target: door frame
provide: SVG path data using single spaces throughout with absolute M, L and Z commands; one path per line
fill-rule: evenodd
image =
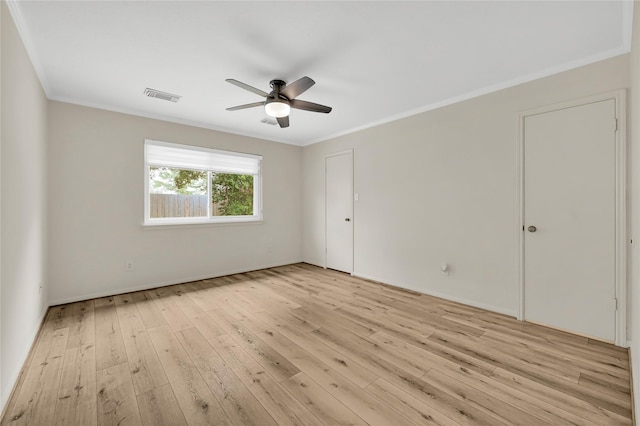
M 324 201 L 325 225 L 325 243 L 324 264 L 323 268 L 327 269 L 328 240 L 327 209 L 327 161 L 329 158 L 347 154 L 351 154 L 351 201 L 352 215 L 351 219 L 352 225 L 352 248 L 351 252 L 352 262 L 352 269 L 350 273 L 353 277 L 355 268 L 355 258 L 354 254 L 355 250 L 355 214 L 354 191 L 354 149 L 348 149 L 342 151 L 326 154 L 324 160 L 324 166 L 325 170 L 324 179 L 324 193 L 325 197 Z
M 626 125 L 626 89 L 622 89 L 546 106 L 534 108 L 520 112 L 518 116 L 519 122 L 518 160 L 517 167 L 519 177 L 518 198 L 519 225 L 518 229 L 519 255 L 517 268 L 519 283 L 519 302 L 517 320 L 525 321 L 525 298 L 524 257 L 525 253 L 524 240 L 524 149 L 525 137 L 524 121 L 526 117 L 611 99 L 615 101 L 617 128 L 615 141 L 615 295 L 617 302 L 615 325 L 615 342 L 617 346 L 627 347 L 627 275 L 626 266 L 627 262 L 626 197 L 627 172 Z

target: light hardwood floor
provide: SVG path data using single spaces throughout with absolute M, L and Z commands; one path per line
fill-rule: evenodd
M 282 267 L 65 305 L 51 308 L 2 420 L 2 425 L 300 425 L 619 425 L 631 425 L 631 404 L 627 350 L 459 304 L 358 279 L 348 275 L 303 264 Z

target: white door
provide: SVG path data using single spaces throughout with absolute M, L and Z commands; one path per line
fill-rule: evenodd
M 610 99 L 524 117 L 524 319 L 608 341 L 615 341 L 616 307 L 616 237 L 616 122 L 615 99 Z
M 353 156 L 352 152 L 326 157 L 326 267 L 349 273 L 353 273 Z

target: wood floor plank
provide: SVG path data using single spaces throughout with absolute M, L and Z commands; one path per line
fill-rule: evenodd
M 494 313 L 487 312 L 480 315 L 474 316 L 463 322 L 471 323 L 487 331 L 494 331 L 526 344 L 541 345 L 543 349 L 553 350 L 554 347 L 566 353 L 580 354 L 582 356 L 594 356 L 597 358 L 601 356 L 608 356 L 610 362 L 623 367 L 627 362 L 624 356 L 605 351 L 600 351 L 599 346 L 588 346 L 588 339 L 581 336 L 573 336 L 568 333 L 555 330 L 538 325 L 519 321 L 514 321 Z M 450 320 L 454 319 L 446 315 L 445 319 Z
M 178 306 L 189 319 L 194 326 L 208 339 L 225 334 L 225 331 L 214 322 L 210 318 L 207 314 L 195 301 L 191 296 L 192 294 L 197 293 L 196 287 L 191 284 L 186 284 L 179 286 L 173 286 L 174 294 L 173 300 L 175 301 Z
M 398 378 L 408 382 L 412 382 L 418 378 L 408 373 L 399 367 L 394 363 L 388 361 L 368 351 L 370 341 L 362 348 L 355 339 L 349 336 L 348 333 L 334 333 L 328 332 L 323 329 L 318 329 L 310 333 L 315 339 L 342 354 L 352 359 L 380 377 L 385 378 Z
M 631 391 L 627 383 L 615 383 L 607 379 L 609 377 L 603 378 L 590 372 L 581 372 L 578 384 L 589 387 L 595 390 L 609 394 L 624 401 L 631 399 Z
M 425 351 L 415 346 L 398 339 L 396 339 L 383 332 L 378 332 L 366 338 L 367 341 L 373 343 L 371 349 L 376 348 L 383 348 L 387 350 L 378 352 L 379 356 L 386 359 L 390 362 L 396 363 L 398 366 L 411 374 L 419 377 L 430 370 L 434 365 L 425 358 Z
M 467 386 L 462 382 L 452 377 L 442 373 L 436 369 L 431 369 L 422 379 L 435 386 L 446 391 L 451 395 L 472 406 L 496 418 L 496 421 L 505 420 L 512 425 L 551 425 L 552 423 L 535 416 L 525 411 L 519 409 L 487 393 L 472 387 Z
M 218 298 L 216 292 L 216 288 L 208 279 L 190 283 L 190 284 L 196 291 L 187 294 L 190 299 L 204 311 L 212 309 L 217 309 L 220 307 Z
M 311 354 L 320 361 L 332 368 L 357 385 L 363 388 L 373 382 L 378 377 L 374 373 L 344 354 L 337 351 L 315 339 L 311 335 L 288 324 L 282 324 L 274 329 L 295 344 L 306 351 Z M 261 335 L 265 341 L 269 342 L 273 335 L 273 331 L 267 330 Z
M 415 352 L 411 353 L 409 344 L 399 344 L 396 346 L 406 346 L 405 351 L 399 352 L 390 345 L 384 345 L 370 339 L 370 337 L 364 337 L 351 333 L 351 331 L 340 327 L 334 327 L 330 330 L 321 329 L 312 331 L 312 335 L 321 339 L 326 343 L 333 344 L 336 349 L 340 351 L 344 349 L 348 350 L 347 356 L 350 356 L 358 362 L 362 363 L 361 360 L 368 360 L 379 366 L 379 360 L 383 360 L 403 371 L 415 377 L 420 377 L 432 367 L 429 364 L 424 362 Z
M 555 360 L 522 353 L 518 351 L 514 350 L 512 346 L 495 343 L 488 344 L 481 340 L 474 341 L 474 350 L 461 350 L 470 345 L 470 342 L 461 336 L 446 336 L 436 333 L 428 338 L 428 340 L 456 349 L 468 355 L 481 360 L 496 367 L 501 367 L 515 371 L 522 369 L 529 370 L 533 373 L 538 374 L 544 377 L 551 376 L 567 382 L 577 384 L 579 376 L 579 371 L 572 365 Z
M 361 364 L 402 389 L 417 399 L 424 400 L 431 406 L 460 424 L 466 425 L 479 424 L 491 425 L 508 423 L 498 421 L 473 407 L 468 406 L 441 390 L 408 373 L 394 364 L 369 351 L 370 345 L 359 345 L 355 335 L 350 336 L 343 331 L 339 334 L 327 332 L 320 328 L 310 334 L 339 351 L 354 358 Z
M 67 313 L 71 308 L 69 303 L 64 305 L 59 305 L 50 307 L 46 315 L 46 324 L 54 329 L 67 328 L 67 320 L 68 316 Z
M 224 327 L 230 323 L 237 324 L 243 326 L 241 327 L 254 333 L 258 333 L 263 331 L 267 328 L 269 328 L 269 324 L 261 322 L 255 317 L 255 313 L 246 310 L 236 302 L 226 302 L 218 309 L 207 311 L 207 313 L 225 332 L 225 334 L 229 332 L 229 329 Z M 262 309 L 256 313 L 264 312 Z
M 250 284 L 250 289 L 244 293 L 244 296 L 258 305 L 268 305 L 272 311 L 277 312 L 286 311 L 302 307 L 299 303 L 289 299 L 268 286 L 262 284 L 252 280 L 244 274 L 240 274 L 241 277 Z
M 463 343 L 449 339 L 447 344 L 463 352 L 483 359 L 487 362 L 492 363 L 498 367 L 522 377 L 544 384 L 547 388 L 558 390 L 564 393 L 594 404 L 595 405 L 623 416 L 629 415 L 631 401 L 621 401 L 617 399 L 582 386 L 571 380 L 566 380 L 553 374 L 552 372 L 546 371 L 538 366 L 520 360 L 515 357 L 490 348 L 478 345 L 472 349 L 466 348 Z M 439 338 L 435 335 L 428 339 Z
M 445 332 L 467 336 L 480 337 L 485 332 L 481 328 L 448 321 L 440 316 L 426 312 L 405 302 L 391 302 L 396 314 L 407 317 L 407 319 L 417 319 L 429 326 Z
M 222 309 L 217 311 L 209 311 L 209 313 L 222 328 L 226 330 L 228 335 L 241 345 L 258 363 L 278 381 L 285 380 L 300 372 L 291 362 L 267 344 L 262 341 L 258 336 L 247 329 L 244 324 L 232 317 L 228 311 Z
M 378 312 L 368 312 L 362 308 L 354 307 L 349 308 L 345 307 L 341 307 L 335 310 L 335 314 L 343 316 L 355 322 L 372 330 L 387 331 L 402 336 L 406 339 L 411 340 L 420 340 L 425 339 L 434 333 L 437 329 L 419 323 L 404 320 L 400 322 L 393 318 L 389 312 L 382 313 Z
M 127 358 L 114 299 L 113 297 L 95 299 L 96 361 L 97 369 L 102 370 L 126 362 Z
M 127 364 L 120 364 L 101 370 L 97 372 L 97 424 L 100 426 L 114 425 L 121 426 L 128 426 L 141 425 L 141 421 L 138 407 L 133 385 Z
M 574 395 L 568 394 L 560 390 L 548 386 L 543 382 L 539 382 L 533 379 L 510 372 L 501 368 L 497 368 L 492 377 L 497 380 L 507 385 L 518 389 L 550 404 L 571 412 L 579 416 L 584 417 L 598 424 L 605 425 L 631 425 L 631 419 L 630 410 L 626 415 L 614 412 L 593 403 L 593 401 L 586 401 Z
M 211 344 L 250 391 L 276 421 L 280 425 L 319 426 L 323 424 L 275 380 L 233 339 L 227 335 L 223 335 L 211 340 Z
M 149 293 L 142 291 L 140 292 L 130 293 L 133 299 L 144 324 L 148 328 L 167 324 L 166 321 L 155 303 Z
M 219 304 L 220 308 L 230 308 L 246 314 L 263 311 L 267 309 L 267 305 L 263 303 L 257 303 L 246 296 L 251 291 L 251 284 L 248 282 L 240 280 L 228 280 L 229 277 L 223 277 L 220 279 L 229 281 L 227 286 L 219 288 L 220 296 L 222 300 Z
M 424 402 L 433 408 L 461 425 L 469 426 L 476 425 L 500 425 L 504 426 L 508 425 L 513 426 L 505 419 L 499 420 L 494 417 L 459 399 L 454 397 L 444 390 L 424 380 L 411 377 L 406 376 L 385 376 L 384 378 L 394 385 L 415 398 Z
M 307 296 L 311 294 L 318 293 L 306 288 L 303 284 L 295 282 L 285 283 L 279 279 L 279 273 L 270 274 L 265 271 L 253 271 L 253 272 L 244 273 L 253 280 L 269 287 L 285 295 L 295 301 L 299 298 Z
M 215 425 L 226 419 L 226 415 L 197 369 L 172 331 L 168 326 L 159 326 L 148 330 L 152 343 L 155 348 L 173 391 L 186 419 L 189 424 L 200 424 Z
M 164 385 L 148 391 L 137 396 L 137 401 L 141 417 L 142 425 L 147 426 L 159 426 L 163 425 L 172 426 L 186 426 L 187 423 L 173 392 L 169 384 Z
M 580 375 L 580 367 L 574 363 L 569 364 L 559 358 L 547 353 L 542 353 L 538 351 L 522 351 L 521 349 L 509 344 L 503 344 L 495 342 L 485 343 L 483 339 L 479 339 L 480 346 L 487 347 L 496 350 L 525 362 L 530 365 L 533 365 L 549 373 L 565 379 L 572 382 L 577 383 Z
M 342 306 L 346 310 L 349 308 L 356 308 L 360 310 L 365 310 L 374 313 L 383 314 L 389 312 L 390 307 L 381 303 L 372 302 L 371 300 L 365 299 L 361 297 L 357 294 L 353 294 L 352 297 L 348 298 L 341 297 L 336 299 L 341 302 Z
M 301 306 L 309 309 L 313 309 L 317 307 L 326 308 L 324 309 L 334 310 L 342 306 L 342 304 L 337 302 L 332 298 L 326 296 L 327 293 L 319 293 L 300 298 L 297 299 L 301 305 Z
M 561 362 L 570 362 L 571 366 L 575 366 L 581 370 L 586 370 L 594 374 L 605 374 L 609 376 L 609 380 L 619 381 L 628 383 L 629 379 L 628 362 L 629 361 L 617 356 L 605 355 L 589 352 L 588 349 L 572 349 L 570 352 L 555 344 L 530 338 L 517 337 L 504 332 L 487 331 L 480 340 L 490 345 L 495 343 L 507 345 L 517 351 L 539 354 L 545 354 L 553 357 Z
M 58 393 L 53 424 L 62 426 L 73 425 L 97 425 L 97 411 L 96 394 L 97 390 L 96 377 L 96 362 L 95 345 L 89 344 L 84 346 L 68 348 L 65 353 L 61 381 Z
M 129 367 L 133 382 L 136 396 L 168 383 L 167 378 L 141 318 L 136 311 L 127 311 L 119 317 Z
M 284 324 L 287 324 L 306 333 L 321 327 L 306 320 L 301 319 L 288 312 L 278 312 L 277 315 L 269 311 L 265 311 L 254 314 L 257 320 L 268 325 L 268 328 L 278 327 Z
M 335 271 L 328 270 L 326 274 L 319 275 L 301 268 L 296 265 L 290 265 L 279 270 L 274 268 L 273 272 L 285 272 L 285 274 L 281 274 L 281 276 L 291 277 L 306 283 L 308 285 L 313 285 L 318 287 L 323 291 L 331 292 L 345 296 L 350 296 L 358 287 L 356 282 L 351 281 L 349 276 L 342 273 L 331 275 Z
M 337 315 L 327 308 L 320 306 L 314 306 L 313 308 L 305 307 L 291 310 L 291 314 L 301 319 L 325 328 L 341 327 L 361 336 L 368 336 L 380 330 L 378 328 L 362 325 L 348 318 Z
M 180 341 L 225 412 L 231 422 L 238 425 L 273 426 L 278 425 L 275 421 L 237 376 L 228 367 L 220 356 L 198 330 L 192 328 L 180 331 L 177 336 Z
M 20 425 L 41 425 L 50 423 L 54 417 L 59 385 L 68 337 L 69 328 L 54 329 L 54 324 L 49 324 L 41 334 L 41 339 L 38 343 L 28 371 L 23 377 L 23 382 L 19 393 L 16 397 L 16 403 L 11 405 L 11 410 L 6 412 L 4 416 L 3 424 Z
M 72 348 L 95 343 L 95 314 L 94 307 L 95 305 L 93 300 L 72 303 L 69 308 L 69 316 L 67 324 L 69 328 L 69 338 L 67 344 L 67 348 Z
M 260 272 L 269 277 L 268 280 L 269 284 L 275 288 L 285 290 L 285 291 L 290 288 L 295 288 L 307 294 L 317 294 L 325 291 L 325 287 L 318 284 L 315 280 L 309 279 L 301 278 L 294 273 L 288 271 L 285 273 L 281 273 L 276 270 L 264 270 Z
M 132 293 L 123 294 L 117 295 L 113 297 L 116 308 L 116 311 L 119 316 L 127 315 L 131 316 L 138 315 L 139 311 L 134 301 Z
M 368 339 L 378 344 L 388 348 L 389 352 L 402 352 L 415 363 L 421 365 L 422 370 L 427 371 L 432 368 L 437 368 L 443 366 L 451 366 L 467 368 L 485 375 L 490 375 L 494 371 L 496 367 L 481 360 L 476 359 L 445 346 L 432 343 L 429 339 L 417 345 L 413 342 L 406 342 L 401 339 L 382 332 L 378 332 L 368 337 Z
M 608 343 L 603 342 L 593 339 L 588 339 L 587 344 L 588 348 L 596 348 L 604 353 L 611 353 L 609 354 L 620 356 L 628 359 L 629 352 L 628 352 L 627 348 L 624 348 L 612 345 Z
M 193 325 L 187 316 L 182 311 L 171 297 L 171 289 L 163 288 L 151 290 L 146 292 L 154 301 L 157 307 L 167 323 L 173 331 L 179 331 L 188 328 L 193 327 Z
M 484 393 L 500 399 L 545 421 L 554 425 L 563 426 L 577 425 L 594 426 L 597 424 L 586 419 L 536 398 L 532 394 L 523 392 L 521 390 L 508 386 L 501 382 L 469 369 L 454 365 L 444 365 L 437 368 L 445 374 L 450 375 L 460 381 L 465 383 L 470 387 L 476 388 Z
M 326 391 L 340 401 L 347 405 L 355 413 L 371 425 L 379 425 L 412 424 L 409 420 L 380 400 L 375 398 L 305 351 L 300 348 L 277 332 L 266 333 L 275 347 L 295 363 L 307 375 Z
M 453 426 L 459 426 L 459 424 L 422 401 L 410 395 L 383 379 L 380 378 L 366 388 L 369 393 L 388 403 L 401 412 L 416 424 L 424 425 Z
M 313 414 L 325 425 L 348 426 L 365 426 L 369 424 L 344 405 L 337 399 L 301 372 L 283 382 L 281 384 Z

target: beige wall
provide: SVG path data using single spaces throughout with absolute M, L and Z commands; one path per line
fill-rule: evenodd
M 519 206 L 518 195 L 518 115 L 520 111 L 617 89 L 629 87 L 629 56 L 625 55 L 594 64 L 331 140 L 305 147 L 303 155 L 303 239 L 304 261 L 319 265 L 324 265 L 324 159 L 327 154 L 348 149 L 354 149 L 354 191 L 360 195 L 354 213 L 354 274 L 513 315 L 518 307 Z M 450 264 L 451 272 L 447 277 L 439 271 L 442 262 Z
M 629 303 L 628 315 L 629 321 L 632 325 L 629 335 L 632 370 L 634 374 L 633 381 L 633 391 L 635 399 L 635 415 L 637 420 L 640 408 L 640 244 L 640 182 L 640 2 L 635 1 L 634 6 L 632 48 L 630 64 L 631 86 L 628 111 L 630 133 L 629 138 L 629 158 L 630 162 L 629 193 L 631 199 L 630 230 L 631 235 L 635 243 L 629 258 L 630 274 L 629 273 L 630 290 L 628 295 Z
M 1 5 L 1 82 L 1 129 L 0 192 L 2 200 L 0 211 L 1 242 L 0 275 L 1 300 L 0 363 L 0 407 L 4 406 L 32 343 L 47 305 L 46 237 L 47 233 L 46 197 L 47 151 L 46 143 L 47 129 L 47 101 L 4 0 Z
M 52 101 L 49 105 L 49 261 L 50 303 L 54 304 L 203 278 L 301 261 L 301 195 L 301 147 L 294 146 L 112 112 Z M 143 142 L 144 138 L 262 155 L 264 223 L 170 227 L 143 227 Z M 125 271 L 125 263 L 130 260 L 134 262 L 134 271 Z

